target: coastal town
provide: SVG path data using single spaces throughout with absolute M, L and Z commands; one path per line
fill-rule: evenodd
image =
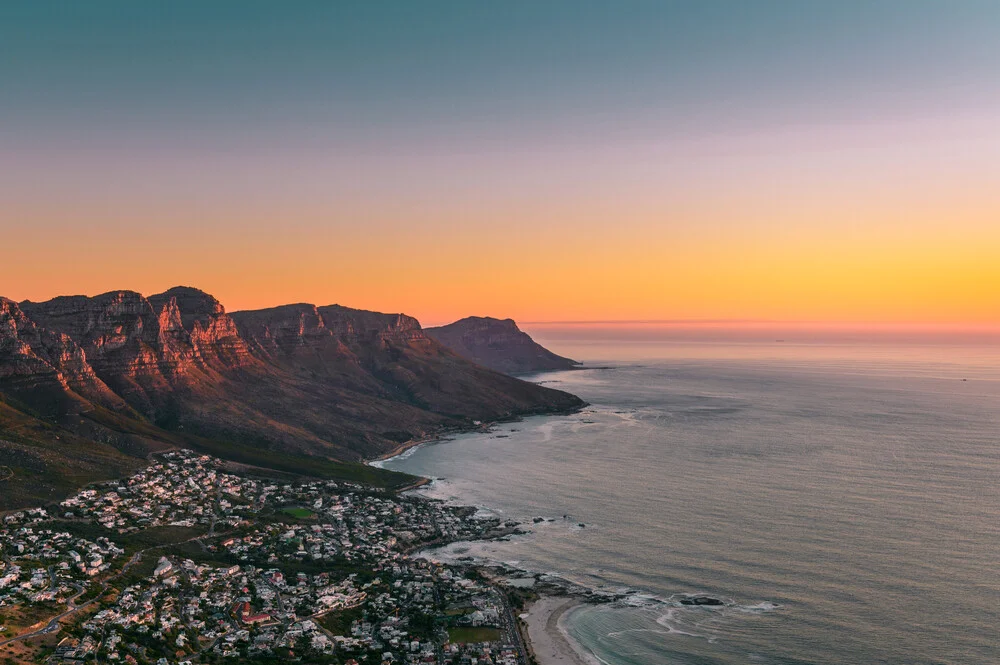
M 476 515 L 471 509 L 348 483 L 311 480 L 277 480 L 234 471 L 219 459 L 185 450 L 161 453 L 150 467 L 126 479 L 93 485 L 55 505 L 9 513 L 0 521 L 0 663 L 37 662 L 57 665 L 89 662 L 169 665 L 226 662 L 279 662 L 489 665 L 526 665 L 529 661 L 512 602 L 518 592 L 477 567 L 438 564 L 412 554 L 425 547 L 463 540 L 503 537 L 516 531 L 518 525 Z

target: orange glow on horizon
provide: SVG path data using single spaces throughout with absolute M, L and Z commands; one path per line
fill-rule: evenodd
M 489 172 L 463 190 L 451 187 L 454 165 L 434 176 L 427 191 L 406 188 L 402 172 L 386 183 L 383 197 L 364 192 L 330 198 L 308 191 L 300 201 L 286 191 L 260 200 L 222 197 L 186 200 L 137 191 L 50 199 L 34 194 L 0 210 L 0 225 L 11 248 L 0 265 L 0 295 L 19 300 L 129 288 L 149 295 L 183 283 L 217 296 L 229 310 L 263 308 L 296 301 L 414 314 L 425 324 L 441 324 L 469 315 L 488 315 L 526 321 L 632 320 L 737 320 L 926 323 L 978 326 L 1000 323 L 1000 188 L 991 186 L 989 173 L 961 160 L 922 160 L 928 170 L 917 173 L 905 159 L 855 173 L 840 152 L 787 156 L 781 169 L 746 154 L 697 164 L 675 174 L 660 163 L 620 174 L 602 170 L 542 186 L 520 180 L 489 190 Z M 559 155 L 527 167 L 553 169 Z
M 776 321 L 938 323 L 979 325 L 1000 323 L 1000 238 L 997 231 L 949 243 L 934 235 L 860 244 L 849 238 L 720 237 L 713 240 L 664 232 L 617 238 L 583 231 L 572 237 L 541 229 L 531 245 L 500 242 L 490 246 L 487 238 L 439 237 L 422 240 L 418 232 L 384 244 L 378 235 L 309 240 L 286 233 L 281 244 L 253 232 L 228 242 L 221 238 L 184 245 L 183 241 L 159 243 L 156 250 L 138 252 L 108 243 L 46 248 L 45 252 L 9 254 L 0 275 L 1 295 L 15 299 L 40 300 L 63 294 L 94 294 L 123 287 L 149 294 L 180 284 L 199 287 L 218 297 L 229 310 L 261 308 L 292 302 L 333 303 L 383 311 L 403 311 L 428 324 L 444 323 L 468 315 L 488 315 L 529 321 L 656 320 L 771 320 Z

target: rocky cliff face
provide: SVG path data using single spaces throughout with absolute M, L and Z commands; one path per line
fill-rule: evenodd
M 100 420 L 104 438 L 117 441 L 121 432 L 140 433 L 142 440 L 175 440 L 178 433 L 217 454 L 236 455 L 250 449 L 285 455 L 309 455 L 347 461 L 382 453 L 407 440 L 484 420 L 573 409 L 583 404 L 574 396 L 509 377 L 466 360 L 428 336 L 413 317 L 332 306 L 301 304 L 230 314 L 211 295 L 189 287 L 177 287 L 149 297 L 125 289 L 94 296 L 63 296 L 41 303 L 0 300 L 0 401 L 50 418 L 80 435 L 88 418 Z
M 573 408 L 580 402 L 574 397 L 510 378 L 465 360 L 427 335 L 415 318 L 400 314 L 386 314 L 348 308 L 336 305 L 322 307 L 301 304 L 233 314 L 241 335 L 251 347 L 280 367 L 308 372 L 312 380 L 334 389 L 349 386 L 352 392 L 368 394 L 408 406 L 451 420 L 458 418 L 485 420 L 532 412 Z M 396 419 L 408 417 L 405 408 Z
M 512 319 L 503 320 L 487 317 L 469 317 L 445 326 L 425 329 L 427 334 L 460 355 L 486 367 L 512 375 L 572 368 L 580 364 L 570 359 L 559 356 L 538 344 L 528 335 L 519 329 Z
M 149 301 L 162 321 L 167 316 L 175 347 L 184 349 L 185 355 L 201 367 L 222 370 L 244 366 L 252 362 L 248 347 L 240 336 L 234 320 L 228 315 L 220 302 L 208 294 L 192 287 L 175 287 L 163 293 L 149 297 Z
M 49 413 L 72 410 L 87 398 L 111 406 L 122 406 L 121 401 L 97 376 L 90 365 L 83 349 L 68 335 L 44 329 L 28 318 L 20 307 L 12 301 L 0 297 L 0 382 L 13 397 L 30 404 L 41 413 Z
M 225 371 L 250 362 L 249 353 L 233 322 L 215 298 L 195 289 L 179 287 L 147 299 L 135 291 L 115 291 L 93 297 L 67 296 L 40 303 L 25 302 L 20 305 L 25 314 L 47 331 L 64 336 L 80 346 L 93 373 L 127 402 L 148 416 L 154 416 L 171 390 L 182 384 L 201 381 L 206 373 Z
M 309 304 L 295 304 L 261 310 L 236 312 L 232 315 L 240 334 L 252 348 L 272 359 L 290 356 L 308 349 L 357 360 L 359 351 L 385 351 L 394 346 L 426 345 L 431 343 L 416 319 L 403 314 L 388 314 L 348 308 L 337 305 L 319 307 Z
M 427 337 L 416 319 L 404 314 L 386 314 L 364 310 L 352 309 L 337 305 L 321 307 L 317 310 L 333 334 L 346 343 L 376 342 L 381 345 L 396 344 L 404 344 L 427 341 Z
M 309 304 L 292 304 L 264 310 L 238 312 L 234 313 L 234 320 L 241 335 L 255 352 L 264 354 L 269 357 L 279 353 L 292 353 L 297 348 L 313 346 L 332 336 L 316 306 Z

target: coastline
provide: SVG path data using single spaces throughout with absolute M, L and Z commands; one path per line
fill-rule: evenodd
M 410 449 L 415 448 L 427 443 L 444 440 L 449 433 L 446 432 L 441 432 L 419 438 L 411 439 L 399 445 L 395 448 L 385 453 L 367 460 L 363 460 L 363 464 L 380 468 L 379 463 L 384 462 L 401 455 Z M 476 431 L 473 429 L 467 431 Z M 456 431 L 451 433 L 459 433 Z
M 581 647 L 570 637 L 563 624 L 564 620 L 571 612 L 587 603 L 577 597 L 569 596 L 543 595 L 526 608 L 527 615 L 522 618 L 525 641 L 528 651 L 539 665 L 599 665 L 599 660 L 586 654 Z
M 466 426 L 447 427 L 419 438 L 411 439 L 380 455 L 362 460 L 363 464 L 379 467 L 379 464 L 401 455 L 407 451 L 425 444 L 446 441 L 450 436 L 477 432 L 486 433 L 499 424 L 518 422 L 530 417 L 572 415 L 591 405 L 581 399 L 579 405 L 564 409 L 532 411 L 527 411 L 496 419 Z M 588 367 L 574 369 L 592 369 Z
M 587 604 L 583 597 L 570 591 L 569 595 L 557 594 L 544 592 L 526 607 L 517 623 L 527 654 L 538 665 L 603 665 L 600 660 L 586 652 L 568 633 L 564 625 L 565 619 L 575 610 Z M 507 419 L 486 422 L 473 427 L 455 429 L 404 442 L 391 451 L 380 456 L 366 461 L 368 465 L 384 468 L 382 464 L 425 444 L 446 441 L 450 435 L 477 432 L 485 433 L 498 424 L 521 421 L 526 417 L 560 415 L 570 415 L 590 405 L 586 403 L 575 409 L 554 413 L 525 414 Z M 411 490 L 433 483 L 433 478 L 423 478 L 405 490 Z M 426 542 L 409 554 L 429 548 Z

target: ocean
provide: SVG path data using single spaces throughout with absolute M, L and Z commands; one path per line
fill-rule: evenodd
M 434 556 L 472 556 L 560 576 L 591 588 L 625 594 L 625 601 L 576 609 L 564 619 L 567 632 L 595 661 L 616 665 L 767 663 L 830 663 L 969 664 L 1000 663 L 1000 345 L 987 342 L 837 338 L 776 341 L 770 331 L 744 338 L 699 341 L 698 335 L 580 336 L 544 329 L 532 332 L 554 350 L 585 361 L 588 369 L 537 375 L 530 379 L 575 393 L 591 405 L 570 416 L 537 417 L 421 446 L 385 463 L 386 467 L 437 479 L 424 493 L 528 523 L 532 533 L 503 542 L 453 544 Z M 689 606 L 680 601 L 702 593 L 724 602 L 718 607 Z

